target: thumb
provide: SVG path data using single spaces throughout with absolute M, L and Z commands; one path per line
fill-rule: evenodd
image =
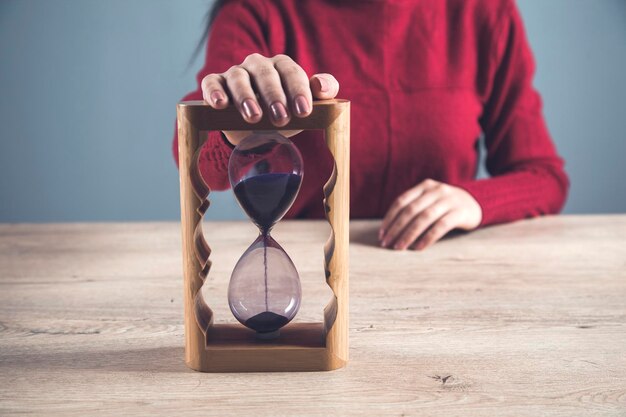
M 310 86 L 312 94 L 314 99 L 331 99 L 336 97 L 338 93 L 339 89 L 339 83 L 333 75 L 325 73 L 322 73 L 313 75 L 310 79 Z

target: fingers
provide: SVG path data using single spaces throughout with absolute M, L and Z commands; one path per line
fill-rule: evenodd
M 430 246 L 443 237 L 449 232 L 454 229 L 459 222 L 460 215 L 459 211 L 454 210 L 447 213 L 438 219 L 423 236 L 416 241 L 411 247 L 417 250 L 423 250 Z
M 419 185 L 408 190 L 397 198 L 387 212 L 383 219 L 379 234 L 379 239 L 382 239 L 391 224 L 398 214 L 407 206 L 424 192 L 428 184 L 423 182 L 419 184 Z
M 252 54 L 245 59 L 241 66 L 247 71 L 256 90 L 266 109 L 269 109 L 269 115 L 274 125 L 278 127 L 284 126 L 290 119 L 287 103 L 287 98 L 282 85 L 281 77 L 274 65 L 273 60 L 264 57 L 258 54 Z
M 222 109 L 228 106 L 229 100 L 224 88 L 225 80 L 220 74 L 210 74 L 202 80 L 201 84 L 204 101 L 214 108 L 217 109 Z
M 433 191 L 436 186 L 435 181 L 425 180 L 417 186 L 409 190 L 395 200 L 384 219 L 379 235 L 381 240 L 382 246 L 387 247 L 391 245 L 399 237 L 402 232 L 416 216 L 433 203 L 439 198 L 438 194 Z
M 297 117 L 307 117 L 311 113 L 313 106 L 313 98 L 326 99 L 334 98 L 338 94 L 339 84 L 331 74 L 317 74 L 310 79 L 302 68 L 287 55 L 278 55 L 268 58 L 256 53 L 250 55 L 239 65 L 235 65 L 222 74 L 210 74 L 203 79 L 201 85 L 204 100 L 211 106 L 217 109 L 222 109 L 232 102 L 237 108 L 248 123 L 255 123 L 261 120 L 264 110 L 268 113 L 270 119 L 275 126 L 284 127 L 293 115 Z
M 431 192 L 426 192 L 414 200 L 405 207 L 402 210 L 394 220 L 382 240 L 382 245 L 388 247 L 398 240 L 405 228 L 419 215 L 436 201 L 438 196 Z
M 304 70 L 290 58 L 285 56 L 280 55 L 274 58 L 274 66 L 282 81 L 282 85 L 288 98 L 292 112 L 296 117 L 306 117 L 311 113 L 312 107 L 312 94 L 309 85 L 308 77 Z
M 330 74 L 325 73 L 315 74 L 315 75 L 311 77 L 310 82 L 310 89 L 314 98 L 319 99 L 331 99 L 336 97 L 339 91 L 339 84 L 335 77 Z
M 379 236 L 382 246 L 401 250 L 411 247 L 419 250 L 424 249 L 443 237 L 447 233 L 456 228 L 467 231 L 472 230 L 479 226 L 482 219 L 482 209 L 476 200 L 464 189 L 432 180 L 426 180 L 409 190 L 397 198 L 388 211 L 382 223 Z
M 424 209 L 416 216 L 409 223 L 400 233 L 395 242 L 393 248 L 397 250 L 404 250 L 414 243 L 419 236 L 420 236 L 450 209 L 444 201 L 435 201 L 434 203 Z
M 255 123 L 261 120 L 262 112 L 251 85 L 250 75 L 245 69 L 239 66 L 233 66 L 223 74 L 228 89 L 235 105 L 248 123 Z

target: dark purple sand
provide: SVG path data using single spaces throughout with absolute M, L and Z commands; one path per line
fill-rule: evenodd
M 252 221 L 261 229 L 261 233 L 266 234 L 273 225 L 281 218 L 282 218 L 294 201 L 299 189 L 301 181 L 301 176 L 290 173 L 269 173 L 250 177 L 238 183 L 233 190 L 240 204 Z
M 289 319 L 283 316 L 269 311 L 265 311 L 254 316 L 245 321 L 244 325 L 260 333 L 268 333 L 273 332 L 279 329 L 288 323 Z

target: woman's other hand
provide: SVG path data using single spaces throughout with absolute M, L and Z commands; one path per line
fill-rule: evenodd
M 476 200 L 466 191 L 461 188 L 428 179 L 399 196 L 389 209 L 383 220 L 379 233 L 379 237 L 382 246 L 400 250 L 411 248 L 421 250 L 433 244 L 451 230 L 458 229 L 469 231 L 478 227 L 482 219 L 482 209 Z
M 204 100 L 214 109 L 225 109 L 230 103 L 234 104 L 245 120 L 251 124 L 259 122 L 264 112 L 268 112 L 271 121 L 277 128 L 286 125 L 292 117 L 306 117 L 312 112 L 312 99 L 333 99 L 339 91 L 339 83 L 331 74 L 315 74 L 310 79 L 302 68 L 287 55 L 279 55 L 269 58 L 255 53 L 248 56 L 241 64 L 233 66 L 223 73 L 206 75 L 201 84 Z M 236 131 L 223 133 L 234 146 L 251 132 Z M 290 136 L 298 132 L 283 132 Z

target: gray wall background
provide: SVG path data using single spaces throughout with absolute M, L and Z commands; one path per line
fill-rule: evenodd
M 173 220 L 179 217 L 177 173 L 169 147 L 174 127 L 175 103 L 195 86 L 195 76 L 203 57 L 188 63 L 203 29 L 203 17 L 212 0 L 106 0 L 1 0 L 0 9 L 0 222 L 25 222 L 105 220 Z M 547 122 L 559 149 L 566 160 L 572 186 L 566 213 L 595 213 L 626 212 L 626 163 L 626 0 L 518 0 L 538 65 L 536 85 L 543 95 Z M 214 193 L 208 219 L 243 218 L 229 193 Z

